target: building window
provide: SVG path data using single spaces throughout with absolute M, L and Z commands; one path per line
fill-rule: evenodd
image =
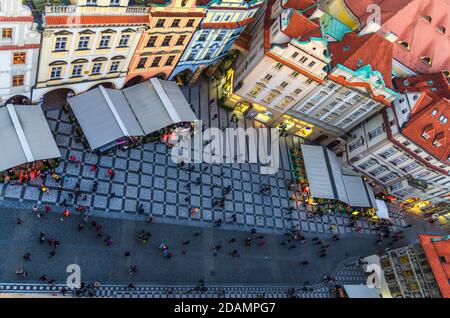
M 418 167 L 419 165 L 417 163 L 413 162 L 414 163 L 411 163 L 407 165 L 406 166 L 401 168 L 401 170 L 405 172 L 406 173 L 407 173 L 412 170 Z
M 26 53 L 24 52 L 16 52 L 14 53 L 13 54 L 13 64 L 25 64 L 26 62 Z
M 369 159 L 369 160 L 357 166 L 360 168 L 364 170 L 365 170 L 370 167 L 376 163 L 377 163 L 377 161 L 373 159 Z
M 154 58 L 152 63 L 151 66 L 152 67 L 158 67 L 160 62 L 162 58 L 159 56 L 158 56 Z
M 118 72 L 120 64 L 120 61 L 113 61 L 110 66 L 110 68 L 109 72 L 111 73 Z
M 266 76 L 264 78 L 265 81 L 269 82 L 272 78 L 273 76 L 270 74 L 266 74 Z
M 301 60 L 299 60 L 301 64 L 303 64 L 309 59 L 307 57 L 303 56 L 303 57 L 299 59 Z
M 136 68 L 138 69 L 145 68 L 146 63 L 148 59 L 147 57 L 144 57 L 140 58 L 140 59 Z
M 302 89 L 301 88 L 297 88 L 294 92 L 295 95 L 297 95 L 301 93 L 302 91 Z
M 427 23 L 431 23 L 432 19 L 431 16 L 425 15 L 427 16 L 423 16 L 423 18 Z
M 62 67 L 60 66 L 55 66 L 51 68 L 50 79 L 52 80 L 56 79 L 60 79 L 61 77 L 62 71 Z
M 12 86 L 14 87 L 23 86 L 24 84 L 24 75 L 13 75 L 12 78 Z
M 288 85 L 288 83 L 286 82 L 282 82 L 280 85 L 281 88 L 286 88 Z
M 110 4 L 113 6 L 115 5 L 119 5 L 120 4 L 120 0 L 111 0 Z
M 299 73 L 300 72 L 295 71 L 290 74 L 292 76 L 290 77 L 297 78 L 299 74 Z
M 437 109 L 433 109 L 432 114 L 433 118 L 438 112 L 438 110 Z
M 97 62 L 93 64 L 92 69 L 91 75 L 99 75 L 101 71 L 102 65 L 102 63 L 101 62 Z
M 260 84 L 257 83 L 252 89 L 249 93 L 249 95 L 254 96 L 252 97 L 257 97 L 258 95 L 264 87 Z
M 150 36 L 146 45 L 146 47 L 155 47 L 155 44 L 157 40 L 157 36 Z
M 12 28 L 3 28 L 2 31 L 2 39 L 4 40 L 8 40 L 6 39 L 12 40 L 12 32 L 13 32 Z
M 199 41 L 205 41 L 209 33 L 210 32 L 202 32 L 198 40 Z
M 111 39 L 111 36 L 109 35 L 103 35 L 101 38 L 100 42 L 99 43 L 99 48 L 104 49 L 109 48 L 109 44 Z
M 379 155 L 385 159 L 388 159 L 386 158 L 390 157 L 396 153 L 397 153 L 397 149 L 396 151 L 394 148 L 390 148 L 380 153 Z
M 402 144 L 405 146 L 409 146 L 411 143 L 408 141 L 404 141 Z
M 67 42 L 67 38 L 65 37 L 57 37 L 55 43 L 55 51 L 64 51 L 66 50 Z
M 207 60 L 211 58 L 215 51 L 214 49 L 210 49 L 205 56 L 204 59 Z
M 120 39 L 119 42 L 118 47 L 126 47 L 128 46 L 129 38 L 130 40 L 130 35 L 128 34 L 123 34 Z
M 276 98 L 280 95 L 280 93 L 276 91 L 272 91 L 263 99 L 266 103 L 270 103 Z
M 78 44 L 78 50 L 84 50 L 88 49 L 90 37 L 88 36 L 80 36 Z
M 391 192 L 393 192 L 402 188 L 402 183 L 400 182 L 398 182 L 390 186 Z
M 158 19 L 156 24 L 155 27 L 158 28 L 163 28 L 165 23 L 165 20 L 163 19 Z
M 222 41 L 226 33 L 226 31 L 220 31 L 218 35 L 215 40 L 218 41 Z
M 186 27 L 193 27 L 194 25 L 195 20 L 193 19 L 189 19 L 187 22 Z
M 170 66 L 172 65 L 175 58 L 175 56 L 171 55 L 173 56 L 169 56 L 166 61 L 165 64 L 165 66 Z
M 312 79 L 308 78 L 305 83 L 305 84 L 309 85 L 314 81 Z
M 72 71 L 72 75 L 70 76 L 75 77 L 81 77 L 82 73 L 83 65 L 79 64 L 78 65 L 74 65 Z
M 396 158 L 391 161 L 390 161 L 393 165 L 397 166 L 402 163 L 408 160 L 409 158 L 409 157 L 405 155 L 402 155 Z
M 283 68 L 283 64 L 278 62 L 279 63 L 276 63 L 274 67 L 275 69 L 280 70 Z
M 370 140 L 382 134 L 383 132 L 383 130 L 381 126 L 373 130 L 368 133 L 369 139 Z
M 196 50 L 192 50 L 190 54 L 189 55 L 187 60 L 190 61 L 194 60 L 196 55 L 198 51 Z
M 308 64 L 308 68 L 309 68 L 313 67 L 316 63 L 317 62 L 313 61 Z
M 176 46 L 178 46 L 183 45 L 186 38 L 186 35 L 182 35 L 177 39 Z
M 283 98 L 276 106 L 277 107 L 281 109 L 282 109 L 288 106 L 292 100 L 291 98 L 287 97 Z
M 439 121 L 443 123 L 444 124 L 446 124 L 448 120 L 448 119 L 445 115 L 441 115 L 439 118 Z
M 170 46 L 170 42 L 172 38 L 172 36 L 166 36 L 163 41 L 161 45 L 162 47 L 169 46 Z
M 392 172 L 388 174 L 387 175 L 380 178 L 380 182 L 381 181 L 384 183 L 388 182 L 395 178 L 397 175 L 396 173 Z
M 178 28 L 180 25 L 180 21 L 182 20 L 178 19 L 174 19 L 171 26 L 173 28 Z
M 388 170 L 385 167 L 381 166 L 377 167 L 376 169 L 369 171 L 369 175 L 370 174 L 374 176 L 376 176 Z
M 358 139 L 357 141 L 349 145 L 349 151 L 351 152 L 355 150 L 363 145 L 363 143 L 362 139 Z M 317 117 L 320 117 L 324 114 L 319 114 L 321 115 Z
M 96 5 L 97 4 L 97 0 L 87 0 L 86 3 L 88 5 Z
M 294 59 L 300 54 L 298 52 L 294 52 L 291 56 L 292 59 Z

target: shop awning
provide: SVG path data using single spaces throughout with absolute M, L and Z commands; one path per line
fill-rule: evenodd
M 375 198 L 372 189 L 363 180 L 360 176 L 344 175 L 342 171 L 342 166 L 335 154 L 326 148 L 321 146 L 307 145 L 301 145 L 307 176 L 311 194 L 314 198 L 318 198 L 338 200 L 355 207 L 375 207 Z
M 124 137 L 137 136 L 145 136 L 170 125 L 182 122 L 192 122 L 197 120 L 181 90 L 175 82 L 163 81 L 153 77 L 150 80 L 122 90 L 108 89 L 101 86 L 95 89 L 67 99 L 92 149 L 100 148 Z
M 376 199 L 376 215 L 381 219 L 390 219 L 388 209 L 386 204 L 385 201 Z
M 189 122 L 196 121 L 197 119 L 176 82 L 168 81 L 163 81 L 156 78 L 151 78 L 150 80 L 125 89 L 124 88 L 123 92 L 130 106 L 146 135 L 159 130 L 170 125 L 182 122 Z
M 14 105 L 9 105 L 0 108 L 0 147 L 1 151 L 0 160 L 0 171 L 4 171 L 25 163 L 30 163 L 39 160 L 59 158 L 61 155 L 49 127 L 45 117 L 41 108 L 37 106 Z
M 371 288 L 366 285 L 345 285 L 343 286 L 348 297 L 349 298 L 381 298 L 380 293 L 380 289 L 376 288 Z
M 68 98 L 68 101 L 74 114 L 77 119 L 90 146 L 94 150 L 121 138 L 133 136 L 143 136 L 144 134 L 123 93 L 119 90 L 109 89 L 100 86 L 96 88 L 76 96 Z

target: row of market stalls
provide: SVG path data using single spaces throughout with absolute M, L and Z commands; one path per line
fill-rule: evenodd
M 116 146 L 131 147 L 142 142 L 145 137 L 153 136 L 158 138 L 165 134 L 169 134 L 180 126 L 189 129 L 197 119 L 176 82 L 159 80 L 158 78 L 151 78 L 150 80 L 122 90 L 105 88 L 101 86 L 76 96 L 68 98 L 68 102 L 72 111 L 84 134 L 91 149 L 104 152 Z
M 384 201 L 376 199 L 372 189 L 364 180 L 361 176 L 343 172 L 343 167 L 338 157 L 331 151 L 325 147 L 321 146 L 302 144 L 300 149 L 293 149 L 291 152 L 291 160 L 295 176 L 307 203 L 311 205 L 317 205 L 320 209 L 331 210 L 334 212 L 349 213 L 356 215 L 363 212 L 379 219 L 389 219 L 386 205 Z
M 9 104 L 0 108 L 0 182 L 4 182 L 10 180 L 29 180 L 39 176 L 40 172 L 50 169 L 57 166 L 61 155 L 52 134 L 41 107 L 25 105 L 15 105 Z

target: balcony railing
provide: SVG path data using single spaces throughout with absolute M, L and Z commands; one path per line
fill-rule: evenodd
M 91 6 L 79 7 L 75 5 L 53 5 L 45 7 L 45 14 L 72 14 L 76 12 L 80 12 L 87 14 L 111 15 L 112 14 L 132 14 L 130 15 L 139 14 L 145 14 L 149 12 L 149 7 L 138 6 L 122 7 L 117 7 L 113 6 L 107 7 Z M 104 9 L 107 8 L 107 10 Z

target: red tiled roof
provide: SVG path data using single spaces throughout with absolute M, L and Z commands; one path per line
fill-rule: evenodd
M 294 11 L 291 16 L 287 27 L 282 32 L 291 38 L 297 38 L 302 41 L 308 40 L 312 37 L 322 37 L 321 29 L 320 24 L 314 22 L 303 15 L 298 11 Z
M 34 20 L 33 16 L 26 16 L 16 17 L 0 16 L 0 22 L 33 22 Z
M 352 70 L 356 70 L 368 64 L 370 64 L 373 70 L 381 73 L 384 81 L 390 89 L 392 86 L 392 66 L 393 44 L 387 40 L 381 35 L 377 33 L 373 33 L 360 36 L 357 33 L 353 32 L 348 34 L 339 42 L 329 42 L 329 52 L 331 56 L 331 64 L 333 67 L 340 64 Z
M 149 22 L 149 15 L 121 16 L 100 16 L 46 16 L 45 21 L 47 26 L 79 25 L 135 25 L 144 24 Z
M 440 161 L 450 163 L 448 159 L 450 155 L 450 86 L 444 74 L 439 72 L 438 74 L 428 74 L 405 78 L 398 78 L 393 81 L 401 93 L 408 92 L 423 92 L 424 98 L 418 100 L 411 112 L 410 117 L 405 127 L 403 128 L 402 133 Z M 421 135 L 424 129 L 430 125 L 432 123 L 434 130 L 434 134 L 433 138 L 424 139 Z M 437 147 L 432 144 L 438 135 L 440 138 L 441 146 Z M 438 119 L 442 116 L 446 116 L 448 120 L 445 124 Z M 436 113 L 433 117 L 432 112 L 436 109 Z M 436 91 L 431 89 L 436 87 Z
M 420 242 L 430 265 L 438 285 L 443 298 L 450 298 L 450 239 L 446 239 L 443 237 L 427 235 L 419 235 Z M 442 240 L 433 242 L 431 238 L 441 238 Z M 442 262 L 440 258 L 444 258 Z
M 435 73 L 444 70 L 450 70 L 450 59 L 447 54 L 450 50 L 450 38 L 448 35 L 450 28 L 450 2 L 447 0 L 345 0 L 346 4 L 365 25 L 368 15 L 367 6 L 373 3 L 379 5 L 381 9 L 382 32 L 394 32 L 398 37 L 398 41 L 405 41 L 410 44 L 410 48 L 406 49 L 397 42 L 394 46 L 394 58 L 415 71 L 419 73 Z M 425 56 L 431 57 L 432 62 L 431 66 L 420 59 Z M 423 16 L 431 16 L 431 22 L 424 21 Z M 439 27 L 444 27 L 446 31 L 445 34 L 438 30 Z
M 206 12 L 182 12 L 162 11 L 151 11 L 151 16 L 156 17 L 204 17 L 206 14 Z
M 40 48 L 40 44 L 28 44 L 24 45 L 1 45 L 0 47 L 0 51 L 15 50 L 16 50 L 35 49 Z
M 298 10 L 304 10 L 310 7 L 315 4 L 316 4 L 316 0 L 287 0 L 285 4 L 284 3 L 283 8 L 290 8 Z

